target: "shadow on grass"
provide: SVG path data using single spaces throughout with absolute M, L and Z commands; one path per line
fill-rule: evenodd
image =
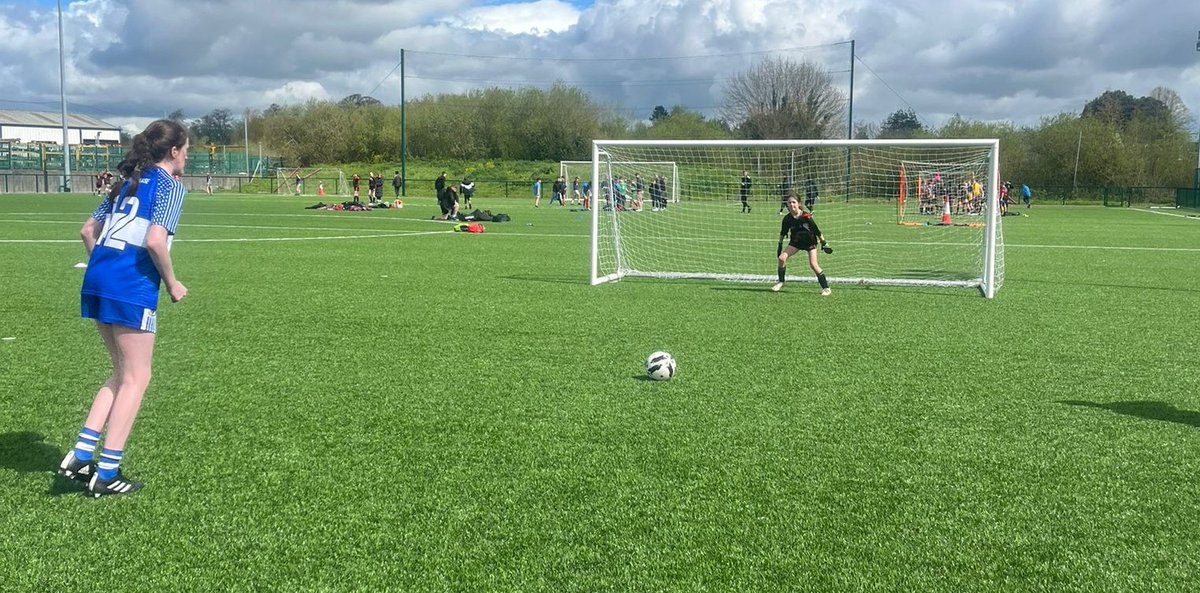
M 0 468 L 10 469 L 20 472 L 40 472 L 55 471 L 63 453 L 53 446 L 44 443 L 44 436 L 33 432 L 25 431 L 0 434 Z
M 0 434 L 0 468 L 30 473 L 55 472 L 64 453 L 57 448 L 44 442 L 44 436 L 33 432 L 25 431 Z M 83 484 L 66 477 L 55 475 L 48 494 L 52 496 L 82 492 L 84 488 Z
M 545 276 L 528 274 L 530 275 L 513 275 L 500 277 L 506 280 L 513 280 L 531 282 L 578 285 L 588 285 L 589 281 L 586 277 L 570 276 Z
M 961 298 L 980 299 L 980 293 L 979 289 L 889 286 L 873 285 L 843 284 L 832 283 L 831 287 L 835 295 L 841 290 L 917 294 L 954 298 Z M 710 290 L 759 292 L 773 294 L 770 288 L 772 284 L 758 285 L 726 285 L 712 286 Z M 800 281 L 789 281 L 789 285 L 783 289 L 782 293 L 809 291 L 813 294 L 819 294 L 819 287 L 816 282 Z
M 729 291 L 742 291 L 749 292 L 772 293 L 770 289 L 771 284 L 752 285 L 744 284 L 727 284 L 723 285 L 716 285 L 711 287 L 712 290 Z
M 1038 283 L 1060 285 L 1066 284 L 1078 286 L 1083 286 L 1101 288 L 1165 291 L 1169 292 L 1192 293 L 1200 293 L 1200 288 L 1195 288 L 1189 289 L 1185 287 L 1173 286 L 1143 286 L 1128 284 L 1107 283 L 1093 282 L 1074 282 L 1064 279 L 1045 279 L 1045 280 L 1022 278 L 1020 282 L 1034 284 Z
M 1105 403 L 1092 402 L 1073 400 L 1063 400 L 1056 402 L 1062 404 L 1083 407 L 1102 409 L 1124 415 L 1137 417 L 1145 419 L 1172 422 L 1200 428 L 1200 412 L 1181 410 L 1169 404 L 1159 401 L 1124 401 Z

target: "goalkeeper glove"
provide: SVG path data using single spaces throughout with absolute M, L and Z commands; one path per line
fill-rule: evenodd
M 823 252 L 827 254 L 832 254 L 833 250 L 826 242 L 822 241 L 821 244 L 821 248 Z

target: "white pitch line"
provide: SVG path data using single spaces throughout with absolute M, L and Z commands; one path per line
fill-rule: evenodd
M 1075 249 L 1098 250 L 1137 251 L 1166 252 L 1200 252 L 1200 248 L 1139 247 L 1133 246 L 1060 245 L 1040 244 L 1005 244 L 1005 248 Z M 946 243 L 887 241 L 837 240 L 838 245 L 850 244 L 902 246 L 921 247 L 979 247 L 974 243 Z M 756 242 L 763 243 L 776 242 L 773 239 L 727 238 L 675 237 L 671 241 L 726 242 Z M 513 232 L 494 233 L 495 236 L 550 237 L 587 238 L 591 235 L 579 234 L 548 234 Z
M 308 227 L 253 225 L 224 225 L 181 223 L 179 228 L 225 228 L 229 229 L 284 230 L 342 231 L 395 233 L 398 229 L 383 229 L 336 227 Z M 14 219 L 0 219 L 0 223 L 65 224 L 75 225 L 80 224 L 75 221 L 22 220 Z
M 1179 214 L 1171 212 L 1161 212 L 1156 210 L 1152 210 L 1140 208 L 1131 208 L 1131 210 L 1153 214 L 1162 215 L 1186 219 L 1189 220 L 1196 220 L 1200 221 L 1200 216 L 1193 215 Z
M 222 238 L 200 239 L 176 239 L 175 242 L 194 243 L 243 242 L 313 241 L 363 239 L 397 237 L 404 237 L 453 234 L 453 231 L 425 231 L 360 235 L 325 236 L 309 237 L 275 237 L 253 238 Z M 79 244 L 81 240 L 53 239 L 0 239 L 0 244 L 8 243 L 31 244 L 64 243 Z
M 276 226 L 184 224 L 183 227 L 271 230 L 292 230 L 377 232 L 381 234 L 307 237 L 194 239 L 181 238 L 176 240 L 187 242 L 254 242 L 358 239 L 376 237 L 400 237 L 451 233 L 451 231 L 413 231 L 397 232 L 393 229 L 371 229 L 316 227 L 286 227 Z M 1136 246 L 1057 245 L 1045 244 L 1006 244 L 1007 248 L 1061 249 L 1200 253 L 1200 248 L 1142 247 Z M 843 240 L 837 244 L 853 244 L 916 247 L 978 247 L 973 243 L 936 243 L 924 242 Z M 674 237 L 673 241 L 742 243 L 746 242 L 769 243 L 774 239 L 736 238 Z M 494 232 L 491 236 L 566 238 L 589 238 L 588 234 L 538 233 L 515 232 Z M 0 239 L 0 243 L 78 243 L 79 239 Z M 78 224 L 72 221 L 0 220 L 5 223 Z M 449 221 L 425 221 L 445 224 Z M 1135 208 L 1142 212 L 1158 213 Z M 1174 216 L 1178 214 L 1162 213 Z
M 302 237 L 244 238 L 220 239 L 181 239 L 177 241 L 186 242 L 258 242 L 291 241 L 313 241 L 359 239 L 364 239 L 390 237 L 399 237 L 422 236 L 444 234 L 452 234 L 454 231 L 427 231 L 422 232 L 387 233 L 383 234 L 334 236 Z
M 236 216 L 242 216 L 268 218 L 285 217 L 314 218 L 318 216 L 342 216 L 338 214 L 325 215 L 321 214 L 294 214 L 272 213 L 230 213 L 208 212 L 185 212 L 184 217 L 188 218 L 196 216 L 217 216 L 221 217 Z M 409 218 L 374 217 L 372 221 L 399 222 L 414 222 L 444 224 L 450 223 L 450 221 L 437 219 Z M 33 216 L 37 215 L 44 216 L 50 213 L 44 212 L 9 212 L 3 214 L 17 216 Z M 82 219 L 74 218 L 70 221 L 82 225 L 82 221 L 92 213 L 91 211 L 77 214 L 62 213 L 73 217 L 82 216 Z M 354 220 L 351 218 L 342 218 L 342 220 Z M 432 206 L 429 211 L 434 211 Z

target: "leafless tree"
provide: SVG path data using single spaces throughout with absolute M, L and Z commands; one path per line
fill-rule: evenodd
M 1172 119 L 1172 123 L 1180 130 L 1187 130 L 1191 128 L 1193 121 L 1193 116 L 1188 108 L 1176 91 L 1166 87 L 1158 86 L 1151 91 L 1149 96 L 1160 101 L 1165 105 Z
M 847 93 L 834 86 L 831 74 L 816 64 L 806 61 L 797 62 L 786 58 L 768 58 L 747 71 L 736 75 L 727 87 L 722 108 L 722 115 L 726 122 L 745 137 L 753 139 L 821 139 L 842 137 L 846 128 Z

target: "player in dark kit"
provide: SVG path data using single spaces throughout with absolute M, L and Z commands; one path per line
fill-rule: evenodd
M 807 252 L 809 264 L 816 276 L 821 288 L 821 296 L 828 296 L 831 291 L 822 269 L 818 263 L 816 248 L 818 244 L 825 253 L 832 253 L 832 249 L 827 243 L 811 214 L 801 208 L 798 197 L 793 192 L 788 195 L 786 203 L 788 213 L 783 217 L 777 251 L 778 261 L 778 283 L 773 286 L 771 291 L 779 292 L 785 284 L 787 260 L 794 254 L 801 251 Z M 787 247 L 784 246 L 784 239 L 788 240 Z
M 752 181 L 747 171 L 743 170 L 743 174 L 740 184 L 740 197 L 743 213 L 749 213 L 751 210 L 748 201 L 751 189 Z

